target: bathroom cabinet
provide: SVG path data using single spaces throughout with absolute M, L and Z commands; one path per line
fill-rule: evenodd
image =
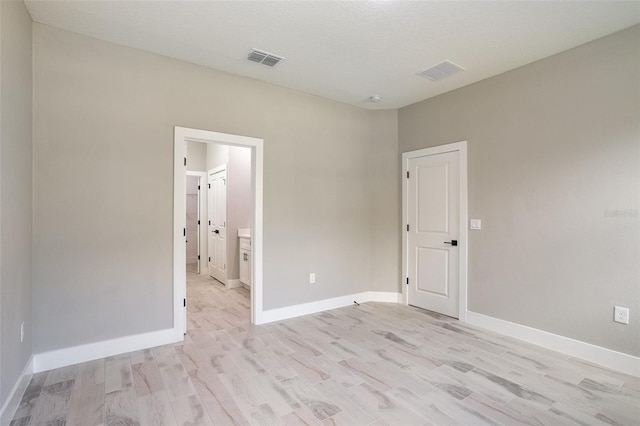
M 240 281 L 246 286 L 250 288 L 251 286 L 251 242 L 250 238 L 243 238 L 239 238 L 240 244 L 239 243 L 240 277 Z

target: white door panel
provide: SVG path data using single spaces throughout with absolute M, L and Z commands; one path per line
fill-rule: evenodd
M 227 212 L 226 165 L 209 171 L 208 178 L 208 223 L 209 273 L 212 277 L 226 285 L 227 283 L 226 265 L 227 261 L 227 241 L 226 236 Z
M 448 204 L 449 186 L 449 163 L 435 164 L 429 167 L 414 165 L 416 177 L 416 195 L 420 195 L 417 200 L 416 224 L 418 232 L 439 232 L 444 234 L 449 232 L 449 208 Z
M 449 284 L 448 273 L 449 255 L 448 250 L 435 249 L 429 248 L 419 247 L 416 249 L 417 261 L 417 276 L 421 278 L 416 281 L 416 291 L 429 293 L 436 295 L 447 297 L 449 296 Z
M 407 232 L 408 278 L 408 300 L 409 304 L 457 318 L 459 313 L 459 246 L 453 245 L 460 239 L 459 172 L 459 151 L 453 151 L 408 159 L 409 175 L 407 201 L 407 222 L 410 228 Z

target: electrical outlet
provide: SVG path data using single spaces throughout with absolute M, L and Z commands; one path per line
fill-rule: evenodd
M 315 284 L 316 280 L 316 278 L 315 273 L 310 273 L 309 276 L 309 283 L 311 284 Z
M 24 322 L 22 322 L 20 328 L 20 342 L 23 343 L 24 341 Z
M 624 324 L 629 324 L 629 308 L 617 306 L 615 306 L 614 309 L 614 321 L 617 322 Z
M 470 219 L 470 229 L 475 230 L 481 230 L 482 228 L 481 220 L 479 219 Z

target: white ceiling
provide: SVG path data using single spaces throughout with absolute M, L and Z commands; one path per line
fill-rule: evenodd
M 370 109 L 399 108 L 521 66 L 631 26 L 640 22 L 640 1 L 493 1 L 289 1 L 41 1 L 25 0 L 27 8 L 35 21 L 115 43 L 175 58 Z M 444 60 L 449 60 L 467 69 L 438 83 L 417 74 Z M 246 56 L 253 47 L 287 58 L 273 68 L 247 61 Z M 376 104 L 369 101 L 371 95 L 381 95 L 382 101 Z

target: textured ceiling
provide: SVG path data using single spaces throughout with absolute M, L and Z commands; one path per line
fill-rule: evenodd
M 115 43 L 175 58 L 370 109 L 398 108 L 481 80 L 607 35 L 640 22 L 640 2 L 598 1 L 521 1 L 505 2 L 463 1 L 214 1 L 38 1 L 26 0 L 27 8 L 35 21 Z M 417 74 L 444 60 L 449 60 L 467 69 L 444 80 L 433 82 Z M 252 47 L 286 57 L 284 61 L 272 68 L 247 61 L 246 57 Z M 383 98 L 378 104 L 368 101 L 373 94 Z

